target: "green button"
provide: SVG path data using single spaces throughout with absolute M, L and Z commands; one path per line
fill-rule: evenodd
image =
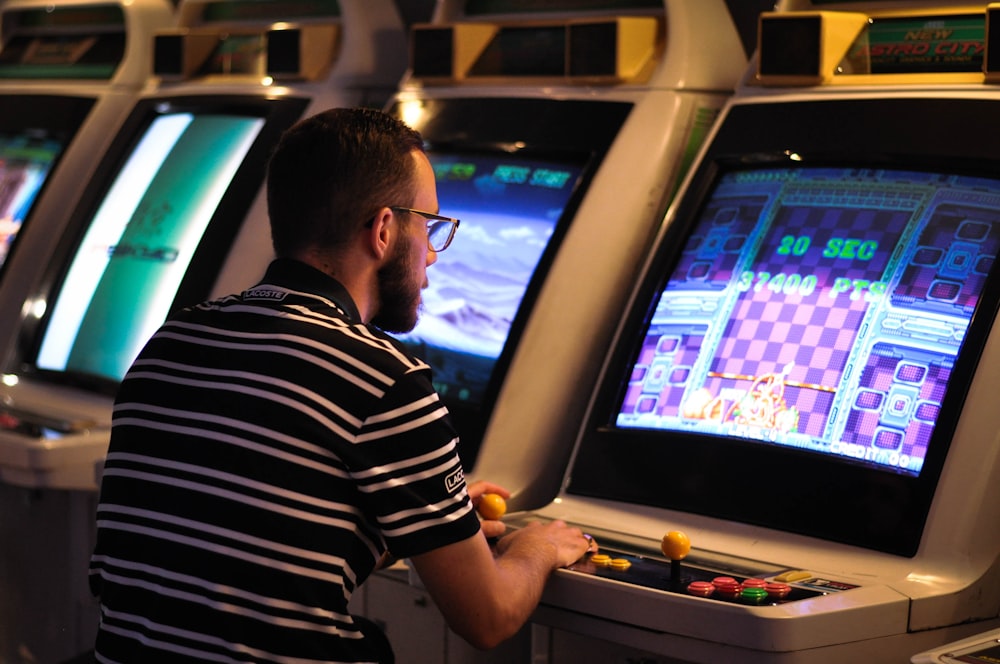
M 766 589 L 758 587 L 750 587 L 746 588 L 743 588 L 740 595 L 741 600 L 753 604 L 759 604 L 768 598 L 768 594 Z

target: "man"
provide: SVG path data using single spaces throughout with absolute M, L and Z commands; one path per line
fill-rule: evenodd
M 91 584 L 102 605 L 96 654 L 100 662 L 377 662 L 377 646 L 347 613 L 349 597 L 386 555 L 409 558 L 452 629 L 479 648 L 490 648 L 518 631 L 535 607 L 549 572 L 579 559 L 592 545 L 579 530 L 558 522 L 524 528 L 507 535 L 491 551 L 485 536 L 504 532 L 498 521 L 482 528 L 472 505 L 485 491 L 504 491 L 488 482 L 466 486 L 456 449 L 457 437 L 430 382 L 429 368 L 383 332 L 413 328 L 427 269 L 449 242 L 457 222 L 439 217 L 434 175 L 418 134 L 383 112 L 338 108 L 302 121 L 285 133 L 271 159 L 268 175 L 268 206 L 276 258 L 261 283 L 239 294 L 190 308 L 168 320 L 133 364 L 118 393 L 97 518 L 98 538 L 91 564 Z

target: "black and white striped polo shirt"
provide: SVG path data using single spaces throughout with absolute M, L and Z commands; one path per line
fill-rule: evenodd
M 244 293 L 193 307 L 170 319 L 152 338 L 123 381 L 116 404 L 97 517 L 98 539 L 91 563 L 91 586 L 101 601 L 102 621 L 97 642 L 98 657 L 110 662 L 358 662 L 372 659 L 346 611 L 351 592 L 370 574 L 384 550 L 406 558 L 474 535 L 480 527 L 468 498 L 454 430 L 430 382 L 430 369 L 386 335 L 360 323 L 356 307 L 340 284 L 305 264 L 280 259 L 271 265 L 263 281 Z

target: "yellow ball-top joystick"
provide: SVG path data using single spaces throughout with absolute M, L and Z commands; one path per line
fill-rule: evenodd
M 668 559 L 673 560 L 680 560 L 686 557 L 690 551 L 690 540 L 685 533 L 678 531 L 670 531 L 663 536 L 661 543 L 661 550 Z
M 490 493 L 485 493 L 480 497 L 477 507 L 477 511 L 483 519 L 492 520 L 499 520 L 506 512 L 506 503 L 504 498 L 498 494 Z
M 690 540 L 686 534 L 680 531 L 670 531 L 665 534 L 661 541 L 661 550 L 667 558 L 671 559 L 671 583 L 676 587 L 680 585 L 682 581 L 681 568 L 681 560 L 687 556 L 690 551 Z

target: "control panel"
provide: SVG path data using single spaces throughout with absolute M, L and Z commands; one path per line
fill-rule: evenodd
M 774 605 L 812 598 L 858 587 L 839 581 L 821 578 L 806 570 L 791 569 L 778 571 L 734 568 L 703 562 L 681 562 L 687 557 L 687 551 L 678 556 L 680 549 L 672 548 L 668 538 L 674 534 L 687 537 L 675 530 L 664 537 L 664 558 L 634 552 L 601 543 L 600 551 L 589 554 L 568 568 L 570 571 L 640 586 L 656 590 L 707 598 L 719 601 L 756 606 Z

